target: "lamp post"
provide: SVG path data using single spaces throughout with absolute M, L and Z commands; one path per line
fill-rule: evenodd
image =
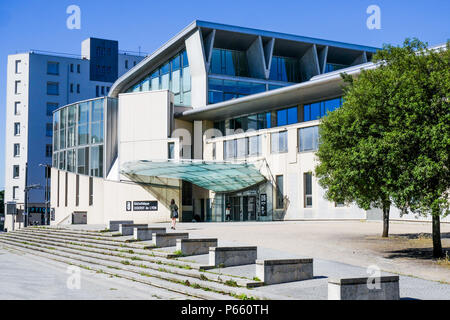
M 51 165 L 47 164 L 39 164 L 39 166 L 44 167 L 45 167 L 45 176 L 46 180 L 45 191 L 45 225 L 48 225 L 50 221 L 49 202 L 50 202 L 48 190 L 49 188 L 49 179 L 51 167 Z

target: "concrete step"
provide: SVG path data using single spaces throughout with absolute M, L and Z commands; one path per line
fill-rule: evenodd
M 126 244 L 113 242 L 108 242 L 107 244 L 97 241 L 92 242 L 90 239 L 79 239 L 76 237 L 69 236 L 65 237 L 57 235 L 45 234 L 37 233 L 33 233 L 22 230 L 23 231 L 14 231 L 7 234 L 22 235 L 33 237 L 38 237 L 41 239 L 47 239 L 68 244 L 72 244 L 80 246 L 95 248 L 105 249 L 110 250 L 121 252 L 128 252 L 143 255 L 157 256 L 158 257 L 169 258 L 176 255 L 145 249 L 141 247 L 136 248 L 136 246 L 130 247 Z M 198 268 L 199 266 L 195 267 Z
M 153 247 L 149 245 L 131 243 L 120 242 L 108 240 L 101 240 L 93 239 L 81 238 L 75 235 L 58 234 L 46 233 L 40 233 L 31 231 L 24 229 L 20 230 L 11 232 L 13 233 L 34 234 L 40 234 L 53 239 L 58 240 L 75 240 L 81 242 L 93 244 L 99 244 L 108 245 L 130 249 L 140 249 L 144 250 L 145 248 L 149 248 Z
M 45 247 L 49 246 L 68 253 L 77 253 L 81 255 L 119 262 L 127 261 L 128 264 L 136 266 L 144 266 L 151 269 L 156 270 L 164 269 L 167 272 L 180 275 L 184 275 L 200 279 L 222 283 L 228 281 L 235 281 L 239 286 L 250 288 L 260 286 L 261 284 L 250 279 L 246 279 L 241 277 L 236 277 L 207 272 L 200 272 L 192 267 L 189 263 L 182 263 L 169 259 L 150 257 L 143 255 L 139 256 L 127 253 L 111 251 L 112 250 L 97 249 L 89 247 L 82 247 L 68 244 L 58 243 L 39 238 L 28 236 L 28 237 L 13 235 L 9 235 L 7 238 L 22 242 L 32 242 L 38 246 Z
M 27 232 L 44 234 L 59 235 L 70 236 L 83 239 L 87 239 L 100 240 L 115 242 L 121 243 L 125 243 L 130 237 L 115 236 L 111 235 L 106 236 L 101 234 L 96 234 L 90 233 L 92 234 L 79 233 L 67 232 L 63 230 L 57 229 L 59 230 L 50 230 L 50 228 L 43 229 L 39 228 L 23 228 L 25 229 L 15 230 L 18 232 Z
M 109 275 L 142 283 L 162 289 L 183 294 L 189 297 L 191 297 L 208 300 L 223 300 L 236 299 L 233 297 L 214 292 L 197 289 L 191 286 L 164 280 L 149 276 L 132 272 L 118 268 L 118 269 L 74 258 L 65 257 L 60 255 L 56 255 L 48 250 L 38 249 L 28 245 L 19 244 L 0 238 L 0 244 L 4 246 L 21 252 L 71 265 Z
M 99 230 L 98 231 L 92 230 L 76 230 L 68 228 L 62 227 L 37 226 L 30 226 L 26 228 L 23 229 L 39 230 L 46 231 L 56 231 L 74 234 L 99 236 L 108 237 L 112 237 L 112 235 L 118 232 L 106 232 Z
M 82 262 L 100 265 L 103 267 L 116 269 L 131 272 L 138 274 L 165 280 L 177 283 L 182 283 L 189 281 L 190 285 L 205 289 L 230 295 L 230 297 L 244 295 L 247 297 L 253 297 L 257 299 L 279 299 L 279 297 L 272 295 L 257 293 L 248 289 L 239 287 L 233 287 L 238 283 L 234 280 L 230 279 L 231 282 L 226 284 L 213 282 L 207 278 L 202 279 L 201 277 L 197 278 L 192 275 L 182 275 L 170 273 L 169 268 L 162 267 L 157 270 L 148 268 L 148 263 L 138 263 L 129 261 L 119 257 L 112 257 L 94 253 L 84 252 L 80 252 L 79 250 L 59 248 L 55 245 L 46 245 L 44 246 L 35 240 L 31 240 L 24 237 L 17 239 L 1 236 L 0 241 L 20 246 L 24 246 L 29 249 L 33 249 L 37 251 L 55 255 L 55 256 L 72 259 Z

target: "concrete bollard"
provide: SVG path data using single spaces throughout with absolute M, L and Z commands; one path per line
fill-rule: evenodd
M 153 245 L 157 247 L 167 247 L 176 246 L 176 243 L 177 239 L 188 239 L 189 234 L 187 233 L 167 233 L 163 234 L 153 233 L 152 236 Z
M 276 260 L 256 260 L 256 276 L 267 285 L 304 280 L 313 278 L 313 259 L 280 259 Z
M 135 222 L 132 220 L 111 220 L 113 221 L 109 221 L 109 230 L 112 231 L 119 231 L 119 225 L 122 224 L 132 224 Z
M 249 247 L 213 247 L 209 248 L 209 266 L 220 266 L 226 267 L 235 266 L 250 264 L 254 264 L 257 258 L 257 246 L 251 246 Z
M 133 235 L 134 233 L 134 228 L 137 227 L 148 227 L 148 225 L 146 224 L 120 224 L 119 227 L 119 233 L 123 234 L 122 235 L 122 236 L 126 236 Z
M 372 278 L 365 277 L 359 278 L 351 278 L 329 279 L 328 282 L 328 300 L 400 300 L 399 287 L 399 276 L 383 276 Z
M 182 252 L 182 254 L 187 256 L 194 255 L 209 254 L 209 247 L 217 247 L 218 239 L 176 239 L 176 250 Z
M 134 229 L 133 238 L 136 240 L 141 241 L 152 240 L 152 234 L 154 233 L 161 234 L 166 233 L 166 228 L 145 227 L 135 227 Z

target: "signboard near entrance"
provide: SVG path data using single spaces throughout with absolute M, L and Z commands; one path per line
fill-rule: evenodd
M 267 194 L 261 194 L 260 197 L 260 216 L 267 216 Z
M 126 204 L 126 211 L 157 211 L 158 209 L 158 202 L 156 201 L 133 201 L 131 207 L 131 201 L 127 201 Z

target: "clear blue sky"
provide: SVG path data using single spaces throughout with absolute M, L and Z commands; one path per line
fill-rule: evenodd
M 140 45 L 142 51 L 149 53 L 153 51 L 191 22 L 196 19 L 326 39 L 379 47 L 384 43 L 401 44 L 406 37 L 416 37 L 433 45 L 443 43 L 450 38 L 450 0 L 440 0 L 415 1 L 407 0 L 270 0 L 181 0 L 162 1 L 158 0 L 137 1 L 87 0 L 48 0 L 12 1 L 0 0 L 0 33 L 2 37 L 0 44 L 0 191 L 4 186 L 4 147 L 7 55 L 32 49 L 79 54 L 81 41 L 89 37 L 97 37 L 118 40 L 120 49 L 137 51 Z M 66 28 L 66 8 L 73 3 L 81 8 L 81 30 L 70 30 Z M 366 8 L 373 3 L 381 8 L 381 30 L 369 30 L 366 26 Z

